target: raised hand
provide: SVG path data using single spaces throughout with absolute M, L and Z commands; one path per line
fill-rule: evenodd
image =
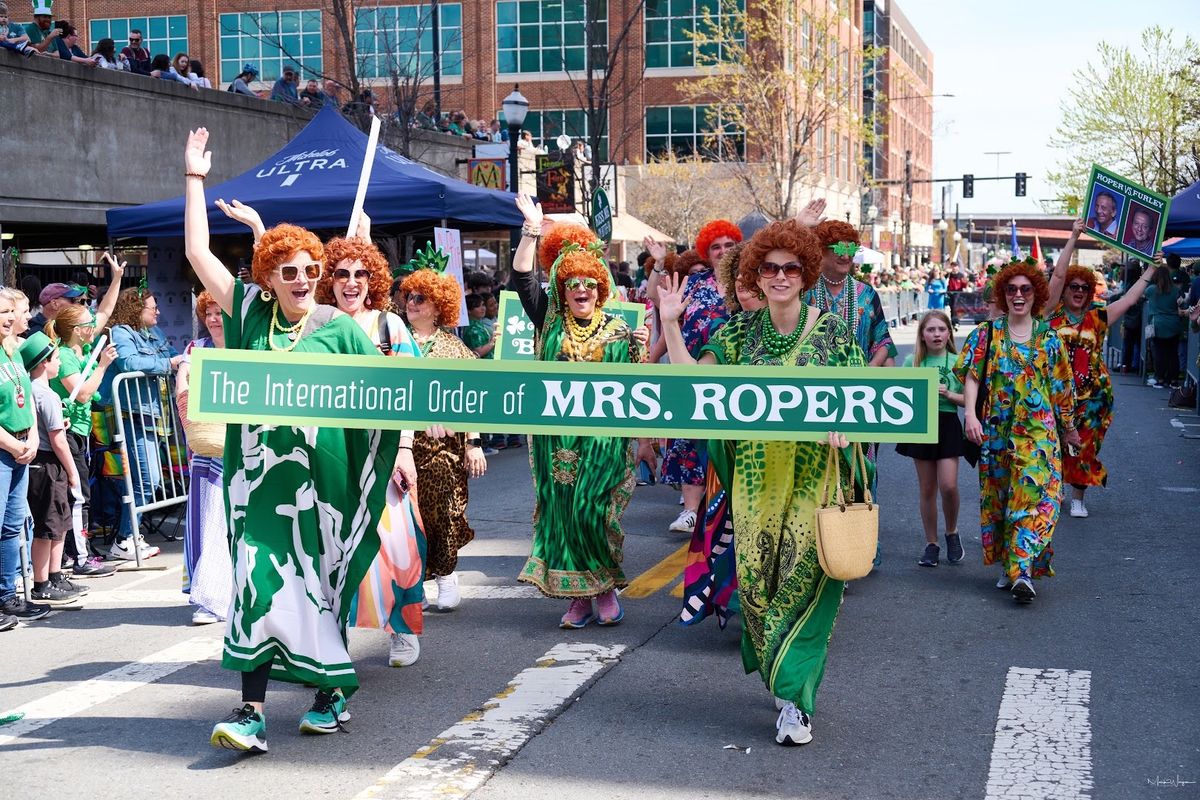
M 206 128 L 202 127 L 190 132 L 185 149 L 185 172 L 206 176 L 211 168 L 211 152 L 206 150 L 209 134 Z
M 650 237 L 643 238 L 643 245 L 645 249 L 655 261 L 656 265 L 662 266 L 667 254 L 667 250 L 665 244 L 656 241 Z
M 109 252 L 105 251 L 101 256 L 102 260 L 108 263 L 111 273 L 111 279 L 113 283 L 119 283 L 123 276 L 127 263 L 123 261 L 119 263 L 116 260 Z
M 657 305 L 662 323 L 677 322 L 688 305 L 689 299 L 685 291 L 686 287 L 686 278 L 677 274 L 670 274 L 660 285 Z
M 532 227 L 536 227 L 541 226 L 544 220 L 544 216 L 541 207 L 527 194 L 521 193 L 517 195 L 516 204 L 518 208 L 524 216 L 527 223 Z
M 805 226 L 811 227 L 816 225 L 825 219 L 823 213 L 827 204 L 823 198 L 818 198 L 810 201 L 800 212 L 797 216 L 797 222 Z
M 355 236 L 371 243 L 371 219 L 364 210 L 360 210 L 357 228 Z
M 1077 238 L 1081 235 L 1085 228 L 1085 221 L 1081 218 L 1074 220 L 1072 224 L 1071 238 Z
M 249 227 L 254 234 L 256 242 L 265 231 L 265 227 L 260 216 L 256 210 L 235 199 L 228 203 L 222 199 L 217 199 L 214 204 L 228 217 Z

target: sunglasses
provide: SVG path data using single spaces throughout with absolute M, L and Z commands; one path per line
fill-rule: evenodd
M 282 281 L 286 283 L 296 282 L 300 277 L 301 270 L 303 270 L 304 276 L 309 280 L 316 280 L 320 277 L 322 270 L 322 264 L 313 262 L 303 265 L 286 264 L 281 265 L 277 268 Z
M 142 40 L 139 38 L 133 38 L 131 37 L 129 41 L 133 44 L 139 44 Z
M 770 262 L 764 262 L 759 265 L 757 272 L 760 276 L 769 278 L 777 276 L 781 270 L 787 278 L 798 278 L 803 276 L 803 267 L 797 262 L 790 262 L 781 265 Z
M 598 282 L 596 279 L 587 277 L 573 277 L 566 280 L 564 284 L 567 291 L 576 291 L 580 289 L 593 290 L 598 287 Z
M 1088 284 L 1074 283 L 1070 283 L 1067 288 L 1071 291 L 1076 292 L 1088 292 L 1091 288 Z
M 1006 284 L 1005 289 L 1005 294 L 1008 296 L 1015 296 L 1019 294 L 1023 296 L 1027 295 L 1032 296 L 1034 292 L 1034 288 L 1031 284 L 1019 285 Z
M 860 244 L 853 242 L 838 242 L 829 246 L 829 249 L 833 251 L 836 255 L 844 257 L 852 257 L 857 253 L 860 248 Z
M 421 305 L 425 303 L 427 299 L 425 295 L 418 293 L 412 293 L 407 296 L 406 303 L 414 305 Z
M 71 301 L 72 304 L 81 305 L 87 305 L 87 300 L 86 296 L 81 296 L 73 299 Z
M 339 280 L 349 280 L 352 276 L 351 270 L 344 268 L 339 268 L 334 270 L 333 275 L 334 279 Z M 353 271 L 353 278 L 357 280 L 362 280 L 367 281 L 371 277 L 371 273 L 365 269 L 361 269 Z

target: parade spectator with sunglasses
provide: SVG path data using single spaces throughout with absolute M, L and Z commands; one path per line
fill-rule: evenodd
M 150 75 L 152 58 L 149 50 L 143 47 L 143 33 L 138 29 L 130 30 L 129 45 L 122 48 L 120 55 L 127 63 L 130 71 L 136 74 Z
M 29 329 L 24 332 L 23 336 L 27 337 L 30 332 L 43 330 L 49 321 L 55 319 L 62 310 L 70 305 L 76 304 L 83 305 L 87 303 L 86 291 L 83 287 L 71 284 L 59 283 L 53 283 L 44 287 L 37 298 L 42 309 L 29 321 Z

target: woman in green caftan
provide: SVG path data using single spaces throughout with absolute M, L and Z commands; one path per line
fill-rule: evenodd
M 627 438 L 566 435 L 532 436 L 530 454 L 536 497 L 535 523 L 532 552 L 518 580 L 534 584 L 546 596 L 572 599 L 559 625 L 568 629 L 582 628 L 595 618 L 600 625 L 616 625 L 624 617 L 615 591 L 628 584 L 622 569 L 623 537 L 620 520 L 634 487 L 632 455 Z M 516 202 L 527 219 L 513 261 L 513 283 L 525 310 L 537 330 L 536 354 L 543 361 L 640 362 L 644 357 L 644 334 L 635 334 L 624 321 L 601 310 L 611 288 L 611 277 L 602 256 L 594 248 L 599 240 L 586 228 L 562 223 L 550 227 L 538 206 L 526 195 L 519 195 Z M 550 274 L 549 293 L 541 288 L 534 269 L 534 251 Z
M 234 570 L 234 589 L 222 661 L 224 667 L 242 672 L 243 705 L 212 730 L 212 745 L 250 752 L 267 751 L 263 710 L 268 677 L 317 686 L 316 699 L 299 724 L 302 733 L 334 733 L 349 717 L 345 701 L 359 685 L 346 648 L 346 624 L 352 600 L 379 547 L 378 525 L 393 468 L 411 484 L 416 481 L 410 450 L 399 449 L 395 432 L 246 424 L 228 426 L 224 473 Z M 202 127 L 190 134 L 185 153 L 185 248 L 191 266 L 226 316 L 226 348 L 268 351 L 378 355 L 377 346 L 348 315 L 315 302 L 315 288 L 322 271 L 323 247 L 315 235 L 293 225 L 279 225 L 265 233 L 255 249 L 251 285 L 234 279 L 210 250 L 203 182 L 210 167 L 211 154 L 205 151 L 209 133 Z
M 816 692 L 823 675 L 829 642 L 845 584 L 827 577 L 819 566 L 815 538 L 815 513 L 822 484 L 828 446 L 846 447 L 845 437 L 830 432 L 827 443 L 738 441 L 735 448 L 730 490 L 734 530 L 739 531 L 736 552 L 737 583 L 744 619 L 742 654 L 747 673 L 758 670 L 781 711 L 776 723 L 776 741 L 789 746 L 811 741 L 811 720 Z M 802 294 L 816 281 L 821 265 L 821 244 L 814 234 L 796 221 L 781 221 L 762 228 L 741 251 L 738 285 L 766 300 L 766 309 L 735 314 L 703 347 L 699 359 L 690 357 L 677 322 L 687 302 L 683 285 L 676 279 L 660 295 L 659 311 L 672 364 L 722 364 L 768 366 L 864 366 L 864 356 L 845 320 L 803 303 Z

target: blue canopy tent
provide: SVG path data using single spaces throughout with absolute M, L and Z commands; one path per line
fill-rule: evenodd
M 1181 258 L 1200 258 L 1200 238 L 1184 238 L 1173 243 L 1162 247 L 1162 251 L 1166 254 L 1173 254 L 1177 255 Z
M 1200 237 L 1200 180 L 1173 196 L 1165 231 L 1166 236 Z
M 236 199 L 257 209 L 267 227 L 285 221 L 315 230 L 345 230 L 348 224 L 369 137 L 347 121 L 334 108 L 326 106 L 290 143 L 255 167 L 224 183 L 205 187 L 210 227 L 212 234 L 245 234 L 248 229 L 227 217 L 212 204 L 216 198 Z M 438 173 L 380 146 L 377 151 L 364 206 L 375 227 L 396 226 L 427 228 L 438 224 L 469 231 L 518 227 L 524 222 L 513 194 L 481 188 Z M 172 199 L 106 211 L 110 237 L 178 237 L 183 235 L 183 196 Z M 236 147 L 236 142 L 216 142 L 216 146 Z

